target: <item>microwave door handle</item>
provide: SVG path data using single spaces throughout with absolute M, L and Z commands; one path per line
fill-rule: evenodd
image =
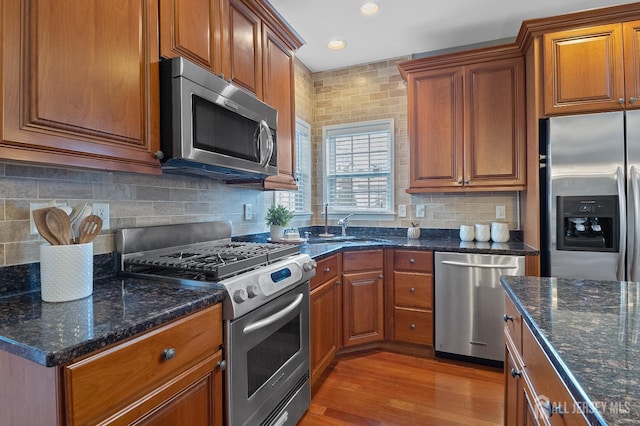
M 260 158 L 260 162 L 261 166 L 266 167 L 270 160 L 273 153 L 273 141 L 269 127 L 265 120 L 261 120 L 259 124 L 259 140 Z

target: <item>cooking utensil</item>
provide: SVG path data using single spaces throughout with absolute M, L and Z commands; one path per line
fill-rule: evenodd
M 46 220 L 46 216 L 51 207 L 47 207 L 41 209 L 33 210 L 32 213 L 34 222 L 39 233 L 42 237 L 52 245 L 57 245 L 58 243 L 56 237 L 52 234 L 47 225 Z
M 85 202 L 84 203 L 73 208 L 73 209 L 70 215 L 69 213 L 69 218 L 72 225 L 73 227 L 74 222 L 79 218 L 88 204 L 89 203 Z
M 46 224 L 49 230 L 58 242 L 57 244 L 66 245 L 70 244 L 70 236 L 71 226 L 68 215 L 63 210 L 53 207 L 46 214 Z
M 79 227 L 82 220 L 87 217 L 92 213 L 92 206 L 85 202 L 79 210 L 78 213 L 71 223 L 72 225 L 72 234 L 74 239 L 77 242 L 79 235 Z
M 99 234 L 102 228 L 102 220 L 99 216 L 95 215 L 89 215 L 80 221 L 79 230 L 78 243 L 82 244 L 90 242 Z

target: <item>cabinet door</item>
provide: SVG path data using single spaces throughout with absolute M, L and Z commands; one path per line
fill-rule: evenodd
M 278 110 L 277 149 L 279 175 L 268 179 L 265 183 L 266 188 L 297 190 L 297 185 L 294 179 L 295 175 L 295 94 L 294 58 L 293 53 L 269 26 L 263 25 L 264 34 L 263 39 L 264 54 L 263 77 L 263 101 Z
M 223 24 L 227 10 L 225 0 L 160 0 L 160 55 L 166 58 L 179 56 L 184 57 L 216 73 L 228 73 L 228 60 L 224 61 L 227 69 L 223 68 L 223 52 L 229 53 L 223 43 Z
M 340 302 L 340 287 L 337 278 L 333 278 L 323 284 L 312 291 L 310 297 L 310 353 L 311 375 L 311 385 L 315 382 L 325 369 L 332 361 L 340 345 L 340 328 L 342 324 L 341 318 L 342 316 Z
M 523 418 L 522 408 L 523 404 L 522 391 L 522 373 L 521 368 L 516 362 L 514 356 L 511 352 L 508 344 L 505 344 L 505 351 L 504 380 L 505 389 L 504 414 L 504 425 L 521 425 L 523 421 L 518 421 Z
M 431 188 L 461 188 L 463 177 L 463 71 L 462 66 L 442 69 L 425 71 L 410 74 L 408 78 L 408 119 L 410 146 L 410 189 Z
M 382 270 L 365 272 L 343 274 L 343 285 L 344 289 L 343 302 L 343 320 L 344 324 L 343 333 L 344 346 L 351 346 L 359 344 L 382 340 L 384 336 L 383 278 Z
M 236 84 L 255 94 L 262 100 L 262 21 L 255 13 L 239 0 L 229 0 L 229 31 L 230 53 L 230 78 Z
M 67 0 L 15 1 L 2 2 L 2 25 L 3 47 L 2 58 L 3 120 L 0 158 L 113 170 L 160 173 L 159 162 L 152 154 L 159 149 L 158 18 L 158 0 L 139 0 L 85 1 Z
M 611 24 L 545 34 L 543 38 L 544 42 L 544 100 L 545 114 L 553 115 L 595 111 L 616 110 L 625 107 L 624 95 L 622 24 Z
M 640 21 L 632 21 L 623 23 L 624 41 L 625 93 L 626 109 L 636 108 L 640 108 Z
M 519 57 L 509 59 L 499 60 L 465 66 L 464 159 L 464 184 L 467 189 L 478 187 L 525 189 L 526 177 L 525 87 L 524 74 L 524 58 Z

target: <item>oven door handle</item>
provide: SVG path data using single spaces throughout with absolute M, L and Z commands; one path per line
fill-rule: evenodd
M 288 315 L 298 307 L 301 303 L 304 297 L 304 293 L 300 293 L 293 302 L 286 307 L 280 311 L 268 317 L 255 322 L 246 326 L 243 330 L 243 334 L 248 334 L 260 329 L 268 326 L 282 319 Z

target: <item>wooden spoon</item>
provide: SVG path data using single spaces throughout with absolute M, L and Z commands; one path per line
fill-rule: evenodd
M 79 232 L 78 243 L 82 244 L 90 242 L 99 234 L 102 228 L 102 220 L 99 216 L 95 215 L 89 215 L 83 219 L 80 223 L 79 228 Z
M 46 216 L 48 212 L 53 207 L 48 207 L 40 209 L 34 210 L 32 212 L 34 222 L 39 233 L 42 237 L 52 245 L 57 245 L 59 244 L 55 236 L 51 232 L 48 227 L 46 221 Z
M 51 208 L 46 215 L 46 223 L 48 228 L 60 245 L 66 245 L 70 244 L 70 231 L 71 227 L 68 215 L 63 210 L 56 208 Z

